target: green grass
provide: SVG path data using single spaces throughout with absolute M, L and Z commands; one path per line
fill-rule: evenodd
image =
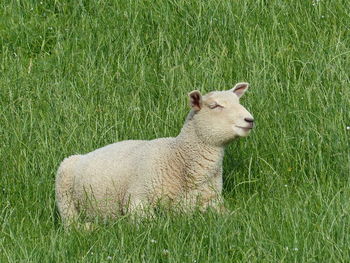
M 231 0 L 187 1 L 183 0 L 125 1 L 68 1 L 3 0 L 0 6 L 0 262 L 350 262 L 350 131 L 346 129 L 350 122 L 350 6 L 346 0 L 295 1 Z M 242 101 L 256 119 L 257 125 L 250 137 L 236 141 L 227 149 L 224 161 L 224 192 L 227 206 L 232 211 L 231 215 L 221 216 L 210 213 L 190 216 L 161 215 L 153 221 L 144 221 L 138 225 L 125 218 L 100 226 L 91 232 L 64 231 L 55 207 L 54 194 L 55 171 L 64 157 L 77 153 L 84 153 L 113 142 L 128 139 L 147 139 L 177 135 L 188 111 L 187 93 L 195 88 L 205 92 L 217 89 L 229 89 L 238 81 L 249 81 L 251 88 Z

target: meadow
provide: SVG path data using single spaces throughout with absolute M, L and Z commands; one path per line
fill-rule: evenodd
M 261 0 L 195 1 L 177 0 L 114 0 L 43 1 L 2 0 L 0 6 L 0 262 L 321 262 L 350 262 L 350 6 L 347 0 L 297 0 L 293 1 Z M 92 231 L 64 230 L 55 206 L 54 183 L 56 170 L 63 158 L 76 153 L 85 153 L 114 142 L 129 139 L 148 139 L 178 135 L 189 109 L 187 94 L 196 88 L 204 92 L 229 89 L 239 81 L 250 82 L 251 88 L 240 102 L 253 114 L 257 125 L 249 137 L 235 141 L 227 148 L 224 163 L 224 195 L 230 214 L 221 216 L 211 212 L 182 215 L 163 214 L 153 220 L 144 220 L 136 224 L 126 216 L 115 221 L 99 225 Z

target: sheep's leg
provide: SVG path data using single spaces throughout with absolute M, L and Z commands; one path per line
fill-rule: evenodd
M 220 196 L 216 196 L 212 199 L 210 200 L 205 203 L 204 204 L 205 209 L 212 209 L 218 213 L 221 214 L 225 214 L 229 212 L 229 211 L 224 205 L 223 201 Z
M 221 168 L 213 177 L 212 179 L 208 181 L 208 183 L 202 186 L 200 190 L 199 188 L 194 195 L 192 202 L 194 204 L 200 205 L 199 206 L 200 211 L 205 211 L 209 209 L 213 209 L 219 213 L 224 213 L 228 212 L 224 205 L 222 194 L 222 173 Z
M 185 204 L 183 207 L 185 212 L 191 212 L 195 210 L 197 207 L 200 211 L 204 212 L 211 209 L 221 214 L 228 212 L 224 205 L 221 195 L 220 195 L 213 191 L 208 191 L 208 189 L 205 190 L 207 191 L 194 194 L 193 195 L 193 196 L 186 199 L 184 203 Z
M 228 211 L 226 207 L 225 208 L 224 203 L 222 195 L 222 188 L 223 184 L 222 175 L 222 167 L 215 175 L 210 182 L 209 188 L 212 193 L 211 198 L 207 200 L 206 204 L 204 205 L 208 208 L 209 207 L 213 209 L 219 213 L 227 213 Z
M 154 213 L 150 205 L 146 205 L 146 203 L 143 199 L 139 198 L 131 198 L 127 206 L 127 213 L 131 215 L 136 218 L 141 218 L 152 217 Z
M 226 208 L 224 207 L 223 202 L 221 198 L 216 192 L 212 191 L 206 191 L 205 193 L 201 192 L 201 193 L 194 194 L 192 197 L 187 199 L 185 207 L 184 207 L 186 212 L 190 212 L 197 208 L 201 211 L 204 212 L 208 210 L 209 209 L 211 209 L 219 213 L 224 213 L 226 212 Z
M 56 178 L 56 201 L 58 209 L 64 225 L 67 227 L 73 223 L 77 219 L 78 215 L 78 211 L 75 206 L 75 203 L 73 197 L 73 185 L 74 177 L 71 171 L 71 165 L 75 162 L 78 157 L 79 156 L 75 155 L 65 159 L 61 164 L 58 170 Z

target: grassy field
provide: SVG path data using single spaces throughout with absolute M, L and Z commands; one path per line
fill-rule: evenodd
M 347 0 L 307 0 L 286 1 L 242 0 L 222 1 L 218 0 L 198 1 L 173 0 L 135 1 L 89 0 L 68 1 L 2 0 L 0 6 L 0 262 L 321 262 L 350 262 L 350 130 L 346 130 L 350 123 L 350 6 Z M 229 89 L 238 81 L 249 81 L 251 88 L 242 101 L 256 119 L 257 125 L 250 137 L 236 141 L 227 149 L 224 161 L 224 192 L 227 206 L 233 213 L 222 216 L 211 213 L 182 216 L 162 215 L 153 221 L 145 220 L 136 225 L 127 217 L 87 232 L 75 230 L 65 233 L 58 216 L 54 198 L 54 181 L 56 169 L 64 157 L 77 153 L 84 153 L 113 142 L 128 139 L 148 139 L 177 135 L 188 111 L 187 92 L 196 89 L 206 92 L 217 89 Z

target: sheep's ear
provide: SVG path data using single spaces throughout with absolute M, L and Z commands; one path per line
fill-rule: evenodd
M 233 87 L 235 88 L 231 89 L 237 96 L 239 98 L 247 91 L 249 87 L 249 83 L 243 82 L 239 83 L 238 83 Z
M 194 90 L 188 94 L 189 96 L 190 101 L 190 105 L 195 111 L 199 111 L 201 109 L 202 105 L 202 97 L 201 93 L 197 90 Z

